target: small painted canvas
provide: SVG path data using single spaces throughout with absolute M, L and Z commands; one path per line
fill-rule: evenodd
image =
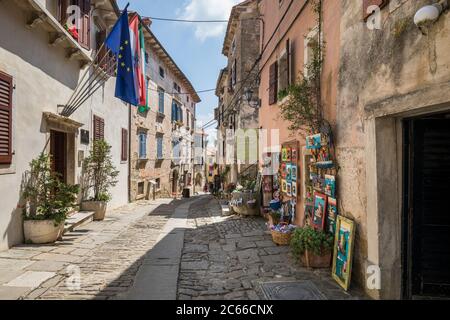
M 291 151 L 291 162 L 295 164 L 299 163 L 298 162 L 298 149 L 296 148 L 292 148 Z
M 336 221 L 338 213 L 337 202 L 337 200 L 329 197 L 328 199 L 327 210 L 327 215 L 326 228 L 327 232 L 334 235 L 335 234 L 336 226 Z
M 292 149 L 289 147 L 287 147 L 286 150 L 286 160 L 287 162 L 291 162 L 292 156 Z
M 291 180 L 293 181 L 297 181 L 298 173 L 298 166 L 296 165 L 291 165 Z
M 281 177 L 284 179 L 286 179 L 287 175 L 287 165 L 286 163 L 282 163 L 281 168 Z
M 292 197 L 297 197 L 298 193 L 297 188 L 297 182 L 293 181 L 292 184 Z
M 336 194 L 336 185 L 335 176 L 329 175 L 325 175 L 325 194 L 333 198 L 335 198 Z
M 292 184 L 291 182 L 287 182 L 287 188 L 286 192 L 287 196 L 292 196 Z
M 322 138 L 321 134 L 318 134 L 314 135 L 306 137 L 306 146 L 308 150 L 317 150 L 321 148 L 322 144 Z
M 287 148 L 282 148 L 281 159 L 283 162 L 287 162 L 288 160 L 287 161 L 288 157 L 288 152 Z
M 286 179 L 288 183 L 292 181 L 292 165 L 290 164 L 286 164 L 286 173 L 287 171 Z
M 327 196 L 321 193 L 315 192 L 314 197 L 314 210 L 312 222 L 314 228 L 317 230 L 323 231 L 325 227 L 326 216 L 327 202 Z
M 334 249 L 332 277 L 347 291 L 350 285 L 352 266 L 355 231 L 355 227 L 354 222 L 341 216 L 337 216 L 336 225 L 336 229 Z
M 287 181 L 283 179 L 281 182 L 281 191 L 284 193 L 288 192 L 287 191 Z

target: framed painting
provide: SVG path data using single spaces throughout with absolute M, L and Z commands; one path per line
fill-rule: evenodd
M 287 162 L 288 155 L 287 154 L 288 151 L 287 148 L 283 147 L 282 150 L 281 154 L 281 158 L 282 162 Z
M 291 164 L 291 180 L 293 181 L 297 181 L 298 173 L 298 166 L 293 164 L 292 166 Z
M 294 181 L 292 183 L 292 197 L 297 197 L 298 193 L 297 188 L 297 183 L 298 182 Z
M 281 168 L 281 175 L 282 179 L 286 179 L 287 175 L 287 165 L 286 163 L 282 163 Z
M 295 164 L 299 163 L 298 162 L 298 148 L 292 148 L 291 151 L 291 162 Z
M 325 175 L 325 194 L 333 198 L 337 197 L 336 196 L 336 185 L 335 176 L 329 175 Z
M 338 213 L 337 202 L 337 200 L 333 198 L 328 197 L 327 209 L 327 213 L 326 228 L 327 232 L 333 235 L 335 235 L 336 225 L 336 221 Z
M 318 134 L 314 135 L 306 137 L 306 146 L 308 150 L 317 150 L 321 149 L 322 145 L 322 136 L 321 134 Z
M 333 261 L 332 276 L 343 289 L 347 291 L 350 285 L 352 269 L 353 252 L 355 232 L 355 225 L 353 221 L 341 216 L 337 216 Z
M 286 162 L 291 162 L 292 156 L 292 149 L 290 147 L 286 147 Z
M 281 192 L 286 193 L 287 191 L 287 181 L 283 179 L 281 182 Z
M 325 227 L 326 216 L 327 202 L 327 196 L 321 193 L 315 191 L 314 196 L 314 210 L 312 220 L 312 224 L 313 226 L 316 230 L 323 231 Z
M 291 182 L 287 182 L 286 191 L 287 196 L 290 196 L 288 197 L 292 196 L 292 184 Z
M 292 180 L 292 166 L 289 162 L 287 165 L 286 163 L 286 176 L 285 178 L 289 184 Z
M 312 186 L 307 186 L 305 190 L 305 203 L 311 205 L 314 203 L 314 190 Z

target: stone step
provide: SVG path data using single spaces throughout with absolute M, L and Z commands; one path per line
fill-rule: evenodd
M 94 212 L 85 211 L 81 211 L 73 214 L 66 219 L 64 230 L 63 234 L 65 234 L 72 231 L 77 227 L 81 225 L 86 224 L 93 221 Z

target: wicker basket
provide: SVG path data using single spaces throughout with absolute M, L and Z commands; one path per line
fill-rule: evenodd
M 292 233 L 285 233 L 279 232 L 275 230 L 271 230 L 271 231 L 273 242 L 277 244 L 277 245 L 286 246 L 290 244 Z

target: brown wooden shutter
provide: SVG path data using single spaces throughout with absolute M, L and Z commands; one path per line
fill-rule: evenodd
M 276 103 L 278 99 L 277 100 L 278 90 L 278 63 L 276 62 L 270 66 L 269 75 L 269 83 L 270 87 L 269 88 L 269 105 L 272 105 Z
M 81 24 L 79 32 L 79 37 L 78 41 L 80 45 L 87 49 L 90 49 L 90 27 L 91 18 L 90 20 L 91 6 L 91 1 L 89 0 L 78 0 L 78 4 L 80 7 L 82 16 L 81 19 Z
M 94 116 L 94 134 L 93 132 L 94 141 L 103 140 L 104 140 L 104 119 L 101 118 L 97 116 Z
M 387 5 L 387 3 L 390 1 L 388 0 L 363 0 L 363 14 L 364 20 L 366 20 L 374 13 L 372 12 L 367 13 L 368 8 L 373 5 L 380 7 L 380 9 Z
M 13 80 L 11 76 L 5 74 L 0 72 L 0 164 L 11 164 L 12 160 L 12 102 Z
M 128 159 L 128 130 L 122 128 L 122 143 L 121 160 L 123 161 L 127 161 Z

